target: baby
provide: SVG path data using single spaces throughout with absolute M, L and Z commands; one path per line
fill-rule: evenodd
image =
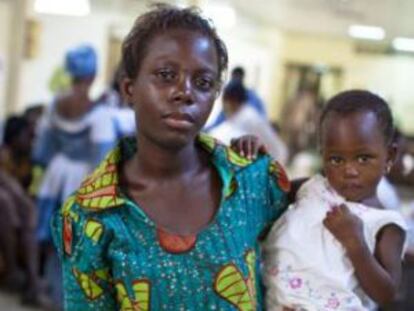
M 264 279 L 267 290 L 266 304 L 268 310 L 374 310 L 377 304 L 381 305 L 390 302 L 395 298 L 401 278 L 401 260 L 403 252 L 406 226 L 401 215 L 394 211 L 383 209 L 376 195 L 377 186 L 382 176 L 391 168 L 397 148 L 392 144 L 393 130 L 393 123 L 390 109 L 383 99 L 367 91 L 354 90 L 341 93 L 331 99 L 325 107 L 320 119 L 320 142 L 323 165 L 323 175 L 317 175 L 309 179 L 298 191 L 295 202 L 279 221 L 275 223 L 264 244 Z

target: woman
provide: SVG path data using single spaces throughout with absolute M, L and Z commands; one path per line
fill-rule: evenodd
M 265 228 L 283 212 L 289 183 L 280 167 L 266 156 L 262 156 L 253 161 L 240 157 L 211 138 L 200 133 L 218 96 L 227 61 L 226 48 L 209 22 L 193 9 L 182 9 L 163 5 L 156 8 L 138 18 L 123 45 L 123 59 L 126 76 L 121 83 L 125 99 L 134 107 L 136 113 L 137 133 L 136 139 L 122 141 L 108 156 L 55 216 L 53 222 L 54 239 L 63 261 L 65 302 L 65 308 L 71 310 L 203 310 L 207 308 L 221 310 L 261 310 L 262 297 L 258 268 L 258 238 Z

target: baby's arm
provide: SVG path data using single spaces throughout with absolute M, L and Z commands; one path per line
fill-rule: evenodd
M 377 240 L 374 255 L 372 255 L 365 241 L 363 233 L 363 223 L 356 215 L 352 214 L 346 206 L 342 205 L 333 209 L 333 211 L 327 213 L 324 224 L 327 228 L 338 240 L 346 250 L 347 254 L 353 265 L 357 279 L 365 292 L 377 303 L 381 305 L 389 303 L 395 299 L 398 289 L 401 277 L 401 255 L 403 247 L 405 235 L 404 231 L 397 226 L 392 224 L 384 226 L 377 236 Z

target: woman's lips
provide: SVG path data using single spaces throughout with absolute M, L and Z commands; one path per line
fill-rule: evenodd
M 167 114 L 163 116 L 163 118 L 167 126 L 173 129 L 182 130 L 187 130 L 194 126 L 194 120 L 192 116 L 190 114 L 186 113 L 177 112 L 173 112 Z

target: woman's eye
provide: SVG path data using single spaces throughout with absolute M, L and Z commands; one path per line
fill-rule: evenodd
M 214 80 L 210 78 L 202 77 L 201 78 L 197 78 L 195 82 L 197 88 L 207 91 L 212 89 L 214 86 Z
M 170 81 L 174 79 L 175 77 L 175 73 L 171 70 L 160 70 L 156 72 L 156 76 L 162 80 L 165 81 Z

